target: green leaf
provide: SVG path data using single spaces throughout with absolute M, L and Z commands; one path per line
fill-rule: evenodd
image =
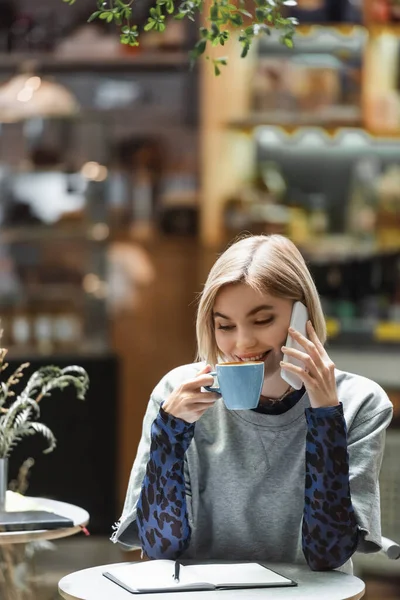
M 291 50 L 294 46 L 293 38 L 298 21 L 295 17 L 285 16 L 284 7 L 291 7 L 299 4 L 294 0 L 254 0 L 254 15 L 252 10 L 248 10 L 247 0 L 212 0 L 207 19 L 210 23 L 210 27 L 199 26 L 199 39 L 190 55 L 192 67 L 194 60 L 204 53 L 208 40 L 215 46 L 219 45 L 223 46 L 229 38 L 229 31 L 233 29 L 239 29 L 239 40 L 242 47 L 241 56 L 246 57 L 256 36 L 262 33 L 270 35 L 272 28 L 282 31 L 280 42 Z M 197 13 L 202 13 L 205 6 L 204 0 L 156 0 L 147 9 L 147 17 L 143 28 L 145 32 L 153 30 L 163 33 L 166 29 L 166 16 L 171 15 L 173 19 L 197 22 Z M 118 26 L 121 44 L 135 46 L 139 45 L 137 27 L 131 27 L 132 9 L 133 0 L 92 0 L 97 6 L 97 10 L 90 15 L 89 22 L 99 19 Z M 67 4 L 74 4 L 76 0 L 62 0 Z M 244 18 L 248 24 L 243 31 Z M 214 67 L 224 63 L 214 63 Z
M 199 53 L 199 54 L 203 54 L 206 48 L 207 42 L 206 40 L 200 40 L 196 46 Z
M 215 63 L 214 65 L 214 72 L 215 76 L 219 76 L 221 73 L 220 69 L 219 68 Z
M 230 19 L 231 23 L 237 26 L 241 26 L 243 23 L 243 19 L 241 15 L 237 13 L 232 15 L 231 15 Z
M 87 23 L 88 22 L 89 23 L 93 21 L 97 18 L 98 18 L 101 13 L 101 11 L 97 11 L 93 13 L 92 13 L 88 19 Z
M 210 11 L 210 17 L 212 21 L 214 21 L 218 19 L 219 9 L 218 10 L 218 5 L 215 3 L 211 6 Z
M 211 28 L 211 33 L 213 37 L 215 37 L 219 35 L 220 31 L 219 26 L 214 23 L 212 23 Z
M 266 13 L 264 8 L 256 8 L 255 15 L 258 22 L 263 22 L 266 16 Z
M 128 7 L 124 9 L 121 14 L 124 19 L 129 20 L 131 18 L 132 14 L 132 9 L 129 7 Z

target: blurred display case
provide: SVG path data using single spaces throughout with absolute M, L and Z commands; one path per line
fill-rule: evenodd
M 345 22 L 360 23 L 363 19 L 363 0 L 297 0 L 297 6 L 289 9 L 291 15 L 296 17 L 303 23 L 338 23 Z
M 229 192 L 222 199 L 222 237 L 225 243 L 244 231 L 284 234 L 290 237 L 306 257 L 320 293 L 327 319 L 330 346 L 352 350 L 386 348 L 389 353 L 400 347 L 400 177 L 400 154 L 396 129 L 390 129 L 389 114 L 382 103 L 374 109 L 380 120 L 372 127 L 371 98 L 379 94 L 389 102 L 388 87 L 377 85 L 377 81 L 392 81 L 397 72 L 399 32 L 392 28 L 377 29 L 364 15 L 365 4 L 360 2 L 358 19 L 346 18 L 351 3 L 337 3 L 341 17 L 333 18 L 333 2 L 298 2 L 297 13 L 325 11 L 327 17 L 302 18 L 293 49 L 286 49 L 274 33 L 267 39 L 260 39 L 247 73 L 248 91 L 247 109 L 240 116 L 227 122 L 225 128 L 227 138 L 246 159 L 239 161 L 233 152 L 225 159 L 237 165 L 241 176 L 234 189 L 226 183 Z M 400 387 L 400 381 L 395 377 L 386 382 Z M 393 61 L 383 60 L 392 52 Z M 392 104 L 398 108 L 397 95 Z
M 47 119 L 2 125 L 2 143 L 16 131 L 25 141 L 25 152 L 19 162 L 4 163 L 0 175 L 0 311 L 3 334 L 2 344 L 9 349 L 10 356 L 81 354 L 101 354 L 109 349 L 107 318 L 107 250 L 110 232 L 110 215 L 108 197 L 108 169 L 106 165 L 104 127 L 100 121 L 81 116 L 73 119 Z M 89 146 L 88 140 L 98 148 L 94 153 Z
M 63 52 L 33 54 L 34 70 L 31 81 L 54 82 L 72 95 L 78 106 L 76 114 L 63 118 L 22 118 L 17 122 L 3 122 L 0 126 L 0 208 L 2 284 L 0 288 L 0 307 L 5 344 L 13 352 L 65 353 L 75 347 L 80 352 L 92 352 L 108 346 L 108 311 L 118 292 L 113 284 L 116 270 L 112 255 L 113 242 L 148 239 L 157 230 L 196 234 L 197 194 L 196 106 L 194 85 L 197 75 L 189 69 L 188 55 L 177 51 L 157 52 L 153 49 L 135 55 L 85 56 Z M 11 51 L 0 64 L 0 82 L 16 82 L 15 71 L 29 56 Z M 29 107 L 29 103 L 14 102 L 18 108 Z
M 353 347 L 378 344 L 400 345 L 400 192 L 400 154 L 398 144 L 393 141 L 372 139 L 366 132 L 342 129 L 335 135 L 328 135 L 320 129 L 300 128 L 290 135 L 278 127 L 258 127 L 254 134 L 256 172 L 226 201 L 224 214 L 225 236 L 227 240 L 245 230 L 254 232 L 281 233 L 291 238 L 302 251 L 309 264 L 317 284 L 328 320 L 328 326 L 331 342 Z
M 277 36 L 272 36 L 272 40 L 260 40 L 255 68 L 251 78 L 251 112 L 247 119 L 249 124 L 278 124 L 282 126 L 318 125 L 324 127 L 347 126 L 360 126 L 362 122 L 361 99 L 361 81 L 367 33 L 363 27 L 355 26 L 332 28 L 315 26 L 310 29 L 300 28 L 296 41 L 295 50 L 284 47 Z
M 22 363 L 28 363 L 27 375 L 50 363 L 61 367 L 76 364 L 87 370 L 91 386 L 84 403 L 77 403 L 70 389 L 55 402 L 43 403 L 42 420 L 53 430 L 58 440 L 57 449 L 49 458 L 41 453 L 42 447 L 29 440 L 14 453 L 10 462 L 10 477 L 15 477 L 23 461 L 30 455 L 37 457 L 29 488 L 32 495 L 56 498 L 83 506 L 91 512 L 91 533 L 107 535 L 117 512 L 115 491 L 116 487 L 117 410 L 119 399 L 119 362 L 112 349 L 109 333 L 109 286 L 108 259 L 111 236 L 112 204 L 110 200 L 109 146 L 106 121 L 98 114 L 83 111 L 68 118 L 32 118 L 1 124 L 0 149 L 0 311 L 1 327 L 4 331 L 1 345 L 8 349 L 7 362 L 12 373 Z M 103 501 L 99 501 L 104 485 L 111 491 Z
M 378 135 L 388 135 L 399 136 L 400 132 L 400 31 L 398 25 L 370 26 L 370 39 L 366 53 L 363 104 L 366 129 Z M 396 8 L 400 13 L 400 2 Z

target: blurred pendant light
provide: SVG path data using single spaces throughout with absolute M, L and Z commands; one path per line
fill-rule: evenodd
M 0 87 L 0 122 L 15 122 L 27 119 L 53 117 L 69 117 L 77 114 L 79 110 L 79 106 L 75 98 L 70 91 L 63 86 L 50 80 L 46 80 L 34 74 L 26 73 L 16 75 L 10 80 Z

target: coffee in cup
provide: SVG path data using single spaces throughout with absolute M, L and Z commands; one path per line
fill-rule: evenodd
M 217 363 L 215 371 L 210 373 L 214 378 L 213 385 L 204 387 L 209 391 L 220 393 L 226 406 L 230 410 L 247 410 L 256 408 L 258 406 L 264 379 L 264 362 L 260 361 L 250 361 L 244 362 L 231 362 Z

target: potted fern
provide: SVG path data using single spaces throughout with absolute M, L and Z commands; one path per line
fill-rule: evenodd
M 8 475 L 8 459 L 13 449 L 22 438 L 37 434 L 42 435 L 48 443 L 44 453 L 49 453 L 53 451 L 56 445 L 56 439 L 52 431 L 44 424 L 39 421 L 40 415 L 40 403 L 43 398 L 50 396 L 52 391 L 56 389 L 63 389 L 71 385 L 75 387 L 78 399 L 84 400 L 89 384 L 89 379 L 85 370 L 78 366 L 72 366 L 61 368 L 54 366 L 48 366 L 40 368 L 31 375 L 23 389 L 17 395 L 14 389 L 21 381 L 24 376 L 24 372 L 30 363 L 21 364 L 7 379 L 3 375 L 8 366 L 5 360 L 7 353 L 6 349 L 0 348 L 0 510 L 4 510 Z

